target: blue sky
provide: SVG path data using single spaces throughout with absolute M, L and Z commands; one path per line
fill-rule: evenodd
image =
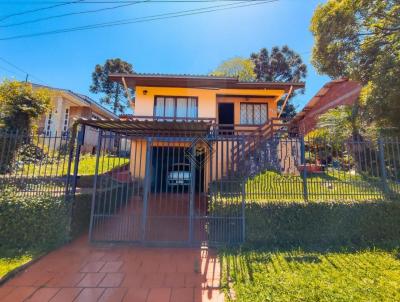
M 71 89 L 98 99 L 98 95 L 90 94 L 91 73 L 97 63 L 103 63 L 106 59 L 119 57 L 133 64 L 135 71 L 144 72 L 207 74 L 223 60 L 238 56 L 247 56 L 263 47 L 269 48 L 286 44 L 301 54 L 309 69 L 306 85 L 306 93 L 294 100 L 299 110 L 330 78 L 317 74 L 310 62 L 313 38 L 309 30 L 309 24 L 314 10 L 321 0 L 280 0 L 270 3 L 169 19 L 138 23 L 120 26 L 17 39 L 5 40 L 1 39 L 26 34 L 46 32 L 54 30 L 159 14 L 229 4 L 233 2 L 183 3 L 140 3 L 121 8 L 96 13 L 75 15 L 17 26 L 3 27 L 7 25 L 57 15 L 116 6 L 115 3 L 102 4 L 86 3 L 65 5 L 42 11 L 8 17 L 9 15 L 48 6 L 64 0 L 20 0 L 8 1 L 0 0 L 0 56 L 16 66 L 12 66 L 0 60 L 0 79 L 7 78 L 25 79 L 25 75 L 21 70 L 31 73 L 30 80 L 61 88 Z

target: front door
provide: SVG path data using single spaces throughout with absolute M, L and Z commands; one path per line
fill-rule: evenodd
M 234 127 L 234 104 L 232 103 L 219 103 L 218 106 L 218 121 L 220 130 L 225 131 L 229 131 L 233 129 Z

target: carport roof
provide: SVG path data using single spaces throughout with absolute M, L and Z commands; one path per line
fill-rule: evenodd
M 168 118 L 163 117 L 163 118 L 131 116 L 125 116 L 118 119 L 88 119 L 82 118 L 76 121 L 80 124 L 90 126 L 99 129 L 130 136 L 139 136 L 146 137 L 150 136 L 177 137 L 177 136 L 181 137 L 200 136 L 209 134 L 212 127 L 216 119 L 208 119 L 202 118 L 192 119 L 178 118 L 180 119 Z

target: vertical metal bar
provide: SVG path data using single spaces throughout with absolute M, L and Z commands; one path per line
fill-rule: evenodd
M 66 180 L 65 189 L 65 197 L 67 198 L 69 195 L 70 175 L 71 173 L 71 167 L 73 159 L 73 153 L 75 145 L 76 135 L 77 131 L 77 127 L 75 124 L 72 129 L 71 137 L 69 143 L 70 144 L 69 149 L 68 161 L 67 170 Z M 34 176 L 34 170 L 33 172 L 33 178 Z M 39 144 L 39 139 L 38 142 Z
M 75 196 L 77 183 L 78 171 L 79 166 L 79 162 L 81 147 L 83 145 L 84 141 L 85 129 L 85 125 L 82 125 L 81 129 L 78 134 L 78 139 L 77 146 L 75 154 L 74 169 L 73 179 L 72 196 Z
M 300 140 L 301 142 L 301 164 L 303 168 L 302 171 L 303 189 L 303 196 L 305 201 L 307 202 L 308 201 L 308 197 L 307 178 L 307 167 L 305 157 L 305 147 L 304 136 L 301 136 Z
M 146 149 L 145 177 L 144 184 L 143 203 L 142 218 L 141 231 L 142 241 L 144 242 L 146 238 L 146 231 L 147 215 L 148 199 L 149 193 L 149 189 L 151 177 L 151 170 L 150 172 L 151 167 L 152 145 L 152 138 L 147 138 Z
M 196 154 L 196 147 L 193 145 L 191 150 L 192 156 L 190 163 L 191 178 L 190 189 L 189 213 L 189 243 L 193 243 L 193 229 L 194 209 L 194 205 L 195 189 L 196 169 L 195 162 L 194 162 Z
M 102 130 L 99 130 L 96 151 L 96 157 L 95 172 L 93 184 L 93 190 L 91 206 L 91 212 L 89 230 L 89 242 L 92 242 L 93 234 L 92 235 L 93 229 L 94 215 L 96 195 L 99 165 L 100 153 L 101 149 L 102 135 Z
M 387 176 L 385 164 L 384 149 L 384 142 L 382 137 L 380 136 L 378 139 L 379 158 L 381 174 L 381 178 L 383 189 L 385 194 L 389 194 L 389 190 L 387 182 Z
M 246 223 L 245 213 L 246 199 L 246 180 L 245 178 L 242 182 L 242 203 L 241 207 L 242 223 L 242 243 L 246 242 L 245 241 L 246 227 L 245 229 Z

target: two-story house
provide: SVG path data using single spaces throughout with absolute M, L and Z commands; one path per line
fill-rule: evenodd
M 141 120 L 151 120 L 159 125 L 163 121 L 173 133 L 174 128 L 179 128 L 179 122 L 203 123 L 207 121 L 217 125 L 221 134 L 234 133 L 250 134 L 264 128 L 279 118 L 278 101 L 291 91 L 305 87 L 303 83 L 251 82 L 240 82 L 237 78 L 228 77 L 177 75 L 143 74 L 112 74 L 110 79 L 134 90 L 135 96 L 131 103 L 135 114 L 122 116 L 123 119 L 137 123 Z M 154 182 L 164 182 L 163 186 L 168 185 L 168 171 L 174 171 L 174 165 L 189 164 L 185 154 L 188 143 L 177 142 L 166 145 L 165 141 L 152 142 L 153 154 L 152 166 L 153 172 L 153 187 L 161 185 Z M 234 150 L 237 144 L 228 141 L 213 147 L 213 167 L 204 167 L 205 183 L 210 182 L 209 175 L 214 179 L 225 175 L 230 168 L 235 156 Z M 146 140 L 133 140 L 131 156 L 131 168 L 132 174 L 143 178 L 146 173 Z M 161 168 L 161 163 L 167 157 L 169 161 L 166 168 Z M 175 137 L 180 135 L 170 135 Z M 211 174 L 209 169 L 213 170 Z
M 98 120 L 82 119 L 80 124 L 98 128 L 103 138 L 101 145 L 106 146 L 110 137 L 115 134 L 131 146 L 129 165 L 116 169 L 105 175 L 99 170 L 94 187 L 92 215 L 90 237 L 92 241 L 119 241 L 190 244 L 205 242 L 242 242 L 244 238 L 243 192 L 248 178 L 255 173 L 265 171 L 268 164 L 276 162 L 276 145 L 268 147 L 269 141 L 262 138 L 272 137 L 275 145 L 274 126 L 278 132 L 283 126 L 278 119 L 281 109 L 277 103 L 283 98 L 287 101 L 289 94 L 296 89 L 303 88 L 305 83 L 241 82 L 236 78 L 208 76 L 144 74 L 111 74 L 110 79 L 123 85 L 132 105 L 133 115 L 122 115 L 119 119 Z M 293 154 L 289 145 L 283 145 L 286 154 Z M 128 87 L 135 91 L 135 96 L 130 96 Z M 99 162 L 102 162 L 102 152 L 98 152 Z M 108 187 L 115 194 L 106 194 Z M 219 215 L 218 208 L 227 210 Z

